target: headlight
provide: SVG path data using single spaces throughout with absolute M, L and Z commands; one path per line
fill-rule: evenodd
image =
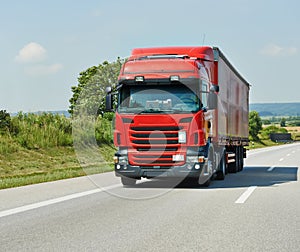
M 198 156 L 187 156 L 187 162 L 190 163 L 197 163 L 198 161 Z
M 187 162 L 190 163 L 204 163 L 205 161 L 205 157 L 203 156 L 187 156 Z
M 128 158 L 125 156 L 120 156 L 119 159 L 119 164 L 122 165 L 127 165 L 128 163 Z
M 184 131 L 179 131 L 178 134 L 178 143 L 186 143 L 186 132 Z

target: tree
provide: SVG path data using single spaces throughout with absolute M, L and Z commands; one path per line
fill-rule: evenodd
M 280 123 L 281 128 L 282 127 L 286 127 L 286 118 L 281 118 Z
M 84 71 L 79 74 L 77 86 L 72 86 L 71 89 L 73 93 L 72 97 L 69 101 L 70 103 L 69 112 L 72 116 L 76 111 L 80 111 L 84 110 L 86 114 L 96 116 L 104 113 L 104 106 L 105 90 L 107 86 L 112 86 L 116 84 L 121 67 L 125 60 L 118 58 L 115 62 L 109 63 L 107 60 L 97 66 L 93 66 Z
M 249 134 L 252 138 L 253 140 L 257 140 L 259 139 L 258 135 L 259 133 L 262 129 L 262 121 L 257 111 L 251 111 L 249 114 Z
M 4 134 L 9 132 L 11 123 L 11 118 L 9 113 L 4 110 L 0 110 L 0 134 Z
M 261 122 L 265 125 L 270 125 L 271 123 L 271 121 L 267 119 L 266 119 Z

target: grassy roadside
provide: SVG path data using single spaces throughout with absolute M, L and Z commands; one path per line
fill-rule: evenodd
M 116 150 L 112 145 L 104 144 L 95 149 L 84 149 L 84 159 L 80 158 L 72 146 L 57 146 L 47 147 L 48 144 L 45 142 L 44 147 L 32 145 L 31 148 L 25 147 L 20 144 L 18 140 L 10 136 L 2 135 L 0 138 L 0 189 L 8 188 L 33 184 L 83 176 L 90 174 L 96 174 L 113 170 L 112 158 Z M 258 141 L 250 141 L 248 149 L 264 148 L 265 147 L 282 145 L 284 143 L 275 143 L 268 139 L 262 139 Z M 293 127 L 288 129 L 292 134 L 292 138 L 296 140 L 300 139 L 300 128 Z M 25 139 L 26 134 L 21 138 L 26 140 L 26 144 L 31 142 Z M 99 160 L 100 156 L 100 162 L 94 160 Z M 101 164 L 101 158 L 103 162 Z
M 112 145 L 112 125 L 111 118 L 104 117 L 85 116 L 71 119 L 61 115 L 44 112 L 35 114 L 19 112 L 16 116 L 12 116 L 4 110 L 0 110 L 0 189 L 21 186 L 25 185 L 75 177 L 109 171 L 113 170 L 112 159 L 115 149 Z M 96 143 L 102 144 L 99 148 Z M 76 144 L 77 151 L 73 148 Z
M 287 143 L 279 142 L 274 142 L 269 139 L 269 133 L 265 134 L 262 131 L 260 135 L 259 133 L 259 140 L 257 141 L 250 141 L 248 147 L 246 148 L 250 150 L 253 149 L 268 147 L 282 145 L 286 144 Z M 285 129 L 287 133 L 291 133 L 291 139 L 294 141 L 299 141 L 300 139 L 300 127 L 292 126 L 294 127 L 281 127 L 278 125 L 277 124 L 278 129 Z
M 0 155 L 0 189 L 8 188 L 27 185 L 64 179 L 82 176 L 89 174 L 94 174 L 113 170 L 112 157 L 115 151 L 114 147 L 109 145 L 104 145 L 99 147 L 98 151 L 105 161 L 103 164 L 88 162 L 84 164 L 80 164 L 76 155 L 76 153 L 73 147 L 58 147 L 38 149 L 29 150 L 24 148 L 20 148 L 10 153 Z
M 286 143 L 276 143 L 270 140 L 261 140 L 259 141 L 250 141 L 249 144 L 246 149 L 250 150 L 253 149 L 263 148 L 267 147 L 283 145 Z
M 3 189 L 40 183 L 53 181 L 89 175 L 111 171 L 113 170 L 113 163 L 111 162 L 115 151 L 114 147 L 110 145 L 103 145 L 98 148 L 99 153 L 106 162 L 101 165 L 89 162 L 80 163 L 73 147 L 59 147 L 33 150 L 21 149 L 15 152 L 5 155 L 0 155 L 0 189 Z M 284 143 L 275 143 L 270 140 L 262 140 L 259 142 L 251 142 L 248 148 L 249 150 L 254 149 L 281 145 Z

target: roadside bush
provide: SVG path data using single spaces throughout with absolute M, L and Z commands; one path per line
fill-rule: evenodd
M 113 132 L 112 121 L 110 116 L 107 117 L 109 118 L 98 116 L 96 121 L 95 128 L 95 135 L 98 145 L 105 144 L 112 144 L 113 142 Z
M 21 147 L 9 136 L 5 135 L 0 137 L 0 155 L 5 155 L 9 154 L 14 153 L 20 150 Z
M 280 128 L 276 126 L 272 125 L 262 129 L 260 133 L 261 139 L 264 140 L 270 139 L 270 134 L 273 133 L 288 133 L 288 131 L 284 128 Z
M 16 116 L 11 119 L 11 134 L 22 147 L 30 149 L 34 149 L 51 147 L 66 146 L 71 146 L 73 142 L 72 139 L 72 128 L 70 120 L 64 116 L 51 114 L 52 113 L 44 113 L 39 115 L 35 114 L 25 114 L 21 112 Z

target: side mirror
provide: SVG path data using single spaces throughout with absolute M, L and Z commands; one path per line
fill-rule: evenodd
M 218 97 L 216 93 L 220 92 L 219 91 L 219 86 L 217 85 L 212 85 L 210 89 L 210 91 L 208 95 L 208 109 L 210 110 L 217 109 L 218 105 Z
M 105 91 L 106 93 L 105 106 L 105 110 L 106 112 L 110 112 L 113 111 L 113 100 L 112 89 L 111 87 L 107 87 Z
M 210 89 L 210 92 L 214 92 L 218 93 L 219 91 L 219 86 L 217 85 L 212 85 Z

